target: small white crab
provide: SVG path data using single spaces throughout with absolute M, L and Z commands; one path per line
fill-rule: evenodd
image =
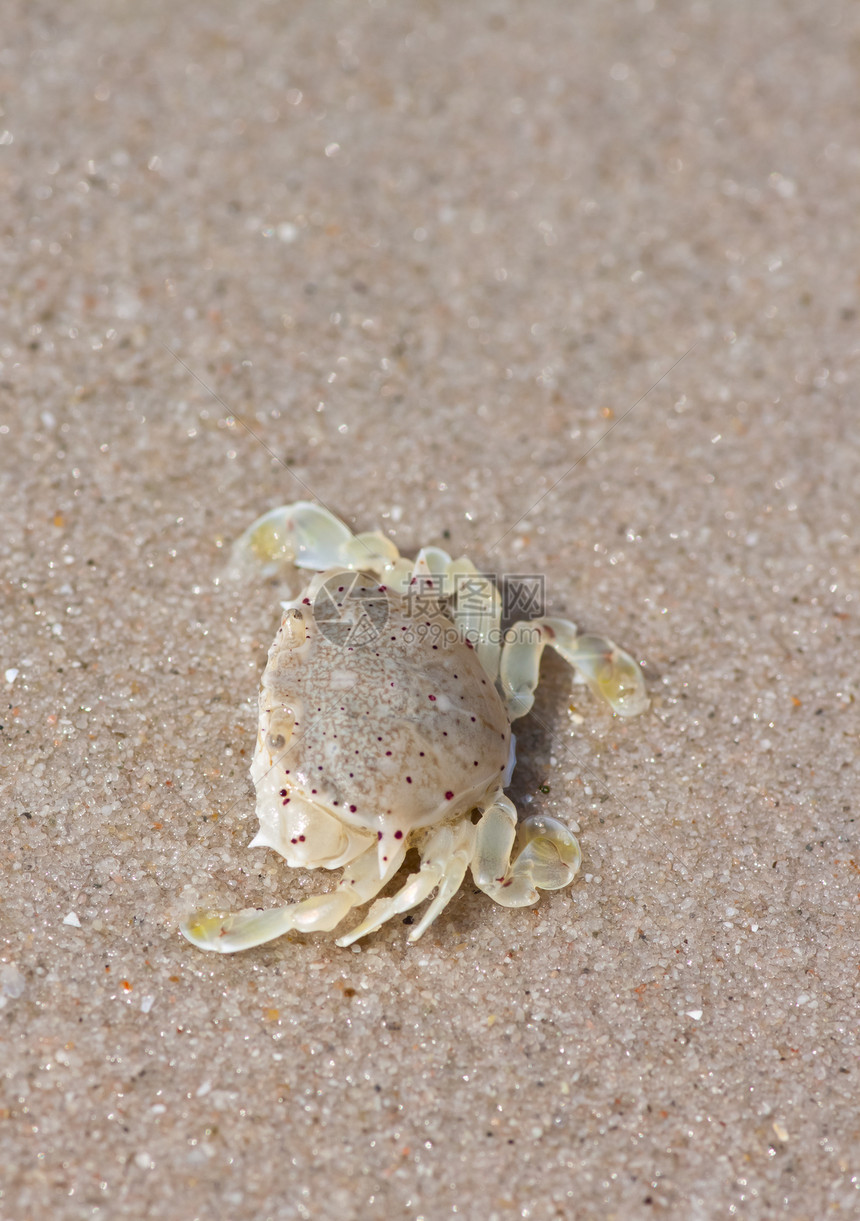
M 320 505 L 300 502 L 273 510 L 254 522 L 235 546 L 238 563 L 254 560 L 269 575 L 288 565 L 318 571 L 306 589 L 286 608 L 262 678 L 259 728 L 252 766 L 260 830 L 251 845 L 274 847 L 291 867 L 345 869 L 336 889 L 270 911 L 198 912 L 182 924 L 183 934 L 199 948 L 229 953 L 262 944 L 290 931 L 332 931 L 356 907 L 374 899 L 396 874 L 409 848 L 418 849 L 421 865 L 391 897 L 377 898 L 363 921 L 336 941 L 344 947 L 437 893 L 408 937 L 416 942 L 456 893 L 469 867 L 476 885 L 502 906 L 519 907 L 537 903 L 539 891 L 568 886 L 581 863 L 578 842 L 561 821 L 540 814 L 518 823 L 516 809 L 504 793 L 515 763 L 511 722 L 532 708 L 542 649 L 549 643 L 619 715 L 636 716 L 648 703 L 641 671 L 630 656 L 602 636 L 579 635 L 571 622 L 553 617 L 519 622 L 502 634 L 500 596 L 494 584 L 463 557 L 455 560 L 439 548 L 424 548 L 413 563 L 401 557 L 393 543 L 377 532 L 356 535 Z

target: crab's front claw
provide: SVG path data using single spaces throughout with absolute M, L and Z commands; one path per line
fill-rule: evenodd
M 584 635 L 576 637 L 576 647 L 572 659 L 574 665 L 579 669 L 594 692 L 605 700 L 616 714 L 623 716 L 635 716 L 645 711 L 649 703 L 641 669 L 630 655 L 607 639 L 597 635 Z
M 291 566 L 308 569 L 323 569 L 341 564 L 344 551 L 354 539 L 352 533 L 346 525 L 321 505 L 303 501 L 272 509 L 254 521 L 232 547 L 231 570 L 239 576 L 248 570 L 261 572 L 264 577 L 278 576 Z
M 541 890 L 552 890 L 564 888 L 571 883 L 581 864 L 581 851 L 578 841 L 565 824 L 550 816 L 536 815 L 527 818 L 518 825 L 515 852 L 512 873 L 518 877 L 527 877 L 532 886 Z
M 394 543 L 378 532 L 368 532 L 356 535 L 339 519 L 321 505 L 304 500 L 270 510 L 252 523 L 233 546 L 230 573 L 240 577 L 252 572 L 261 572 L 264 577 L 282 576 L 291 567 L 320 571 L 336 568 L 380 574 L 395 570 L 400 562 L 399 553 Z
M 471 864 L 473 878 L 477 886 L 502 906 L 511 907 L 530 906 L 539 900 L 539 890 L 553 890 L 568 886 L 578 870 L 581 860 L 579 845 L 575 837 L 565 825 L 555 818 L 540 815 L 529 817 L 518 825 L 515 808 L 508 798 L 500 793 L 493 803 L 485 809 L 476 827 L 475 848 Z

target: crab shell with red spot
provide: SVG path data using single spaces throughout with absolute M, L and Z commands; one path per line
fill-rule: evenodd
M 313 613 L 314 598 L 324 585 L 331 587 L 334 572 L 319 573 L 299 598 L 287 606 L 261 681 L 259 729 L 251 773 L 256 788 L 259 831 L 253 844 L 273 847 L 294 867 L 334 869 L 349 862 L 377 841 L 381 871 L 395 844 L 415 832 L 465 818 L 503 789 L 512 768 L 512 733 L 504 702 L 471 646 L 460 638 L 451 620 L 439 606 L 422 607 L 367 577 L 356 589 L 351 573 L 350 599 L 360 610 L 362 594 L 376 600 L 377 620 L 385 624 L 369 642 L 331 639 Z M 378 615 L 381 598 L 387 613 Z

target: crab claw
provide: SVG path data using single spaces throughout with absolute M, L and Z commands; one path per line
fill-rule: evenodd
M 641 669 L 629 654 L 603 637 L 596 635 L 582 635 L 577 638 L 573 664 L 579 669 L 594 692 L 605 700 L 616 714 L 627 717 L 639 715 L 647 709 L 649 703 Z

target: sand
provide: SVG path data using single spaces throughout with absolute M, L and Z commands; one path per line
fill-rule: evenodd
M 860 177 L 855 8 L 835 1 L 438 3 L 14 3 L 4 13 L 0 171 L 3 197 L 0 356 L 2 827 L 0 934 L 0 1219 L 273 1221 L 614 1218 L 850 1218 L 860 1213 L 860 1067 L 857 1043 L 858 806 L 858 294 Z M 542 575 L 549 610 L 616 639 L 643 663 L 652 706 L 640 719 L 615 719 L 549 657 L 534 713 L 521 727 L 515 803 L 579 824 L 584 866 L 573 886 L 524 911 L 503 910 L 469 883 L 415 947 L 399 919 L 351 950 L 299 934 L 239 956 L 204 955 L 180 938 L 178 921 L 199 903 L 269 907 L 331 884 L 331 875 L 293 873 L 270 851 L 246 848 L 256 828 L 249 777 L 258 680 L 279 615 L 277 585 L 224 580 L 228 545 L 267 507 L 319 498 L 357 530 L 382 528 L 405 553 L 435 542 L 499 575 Z

